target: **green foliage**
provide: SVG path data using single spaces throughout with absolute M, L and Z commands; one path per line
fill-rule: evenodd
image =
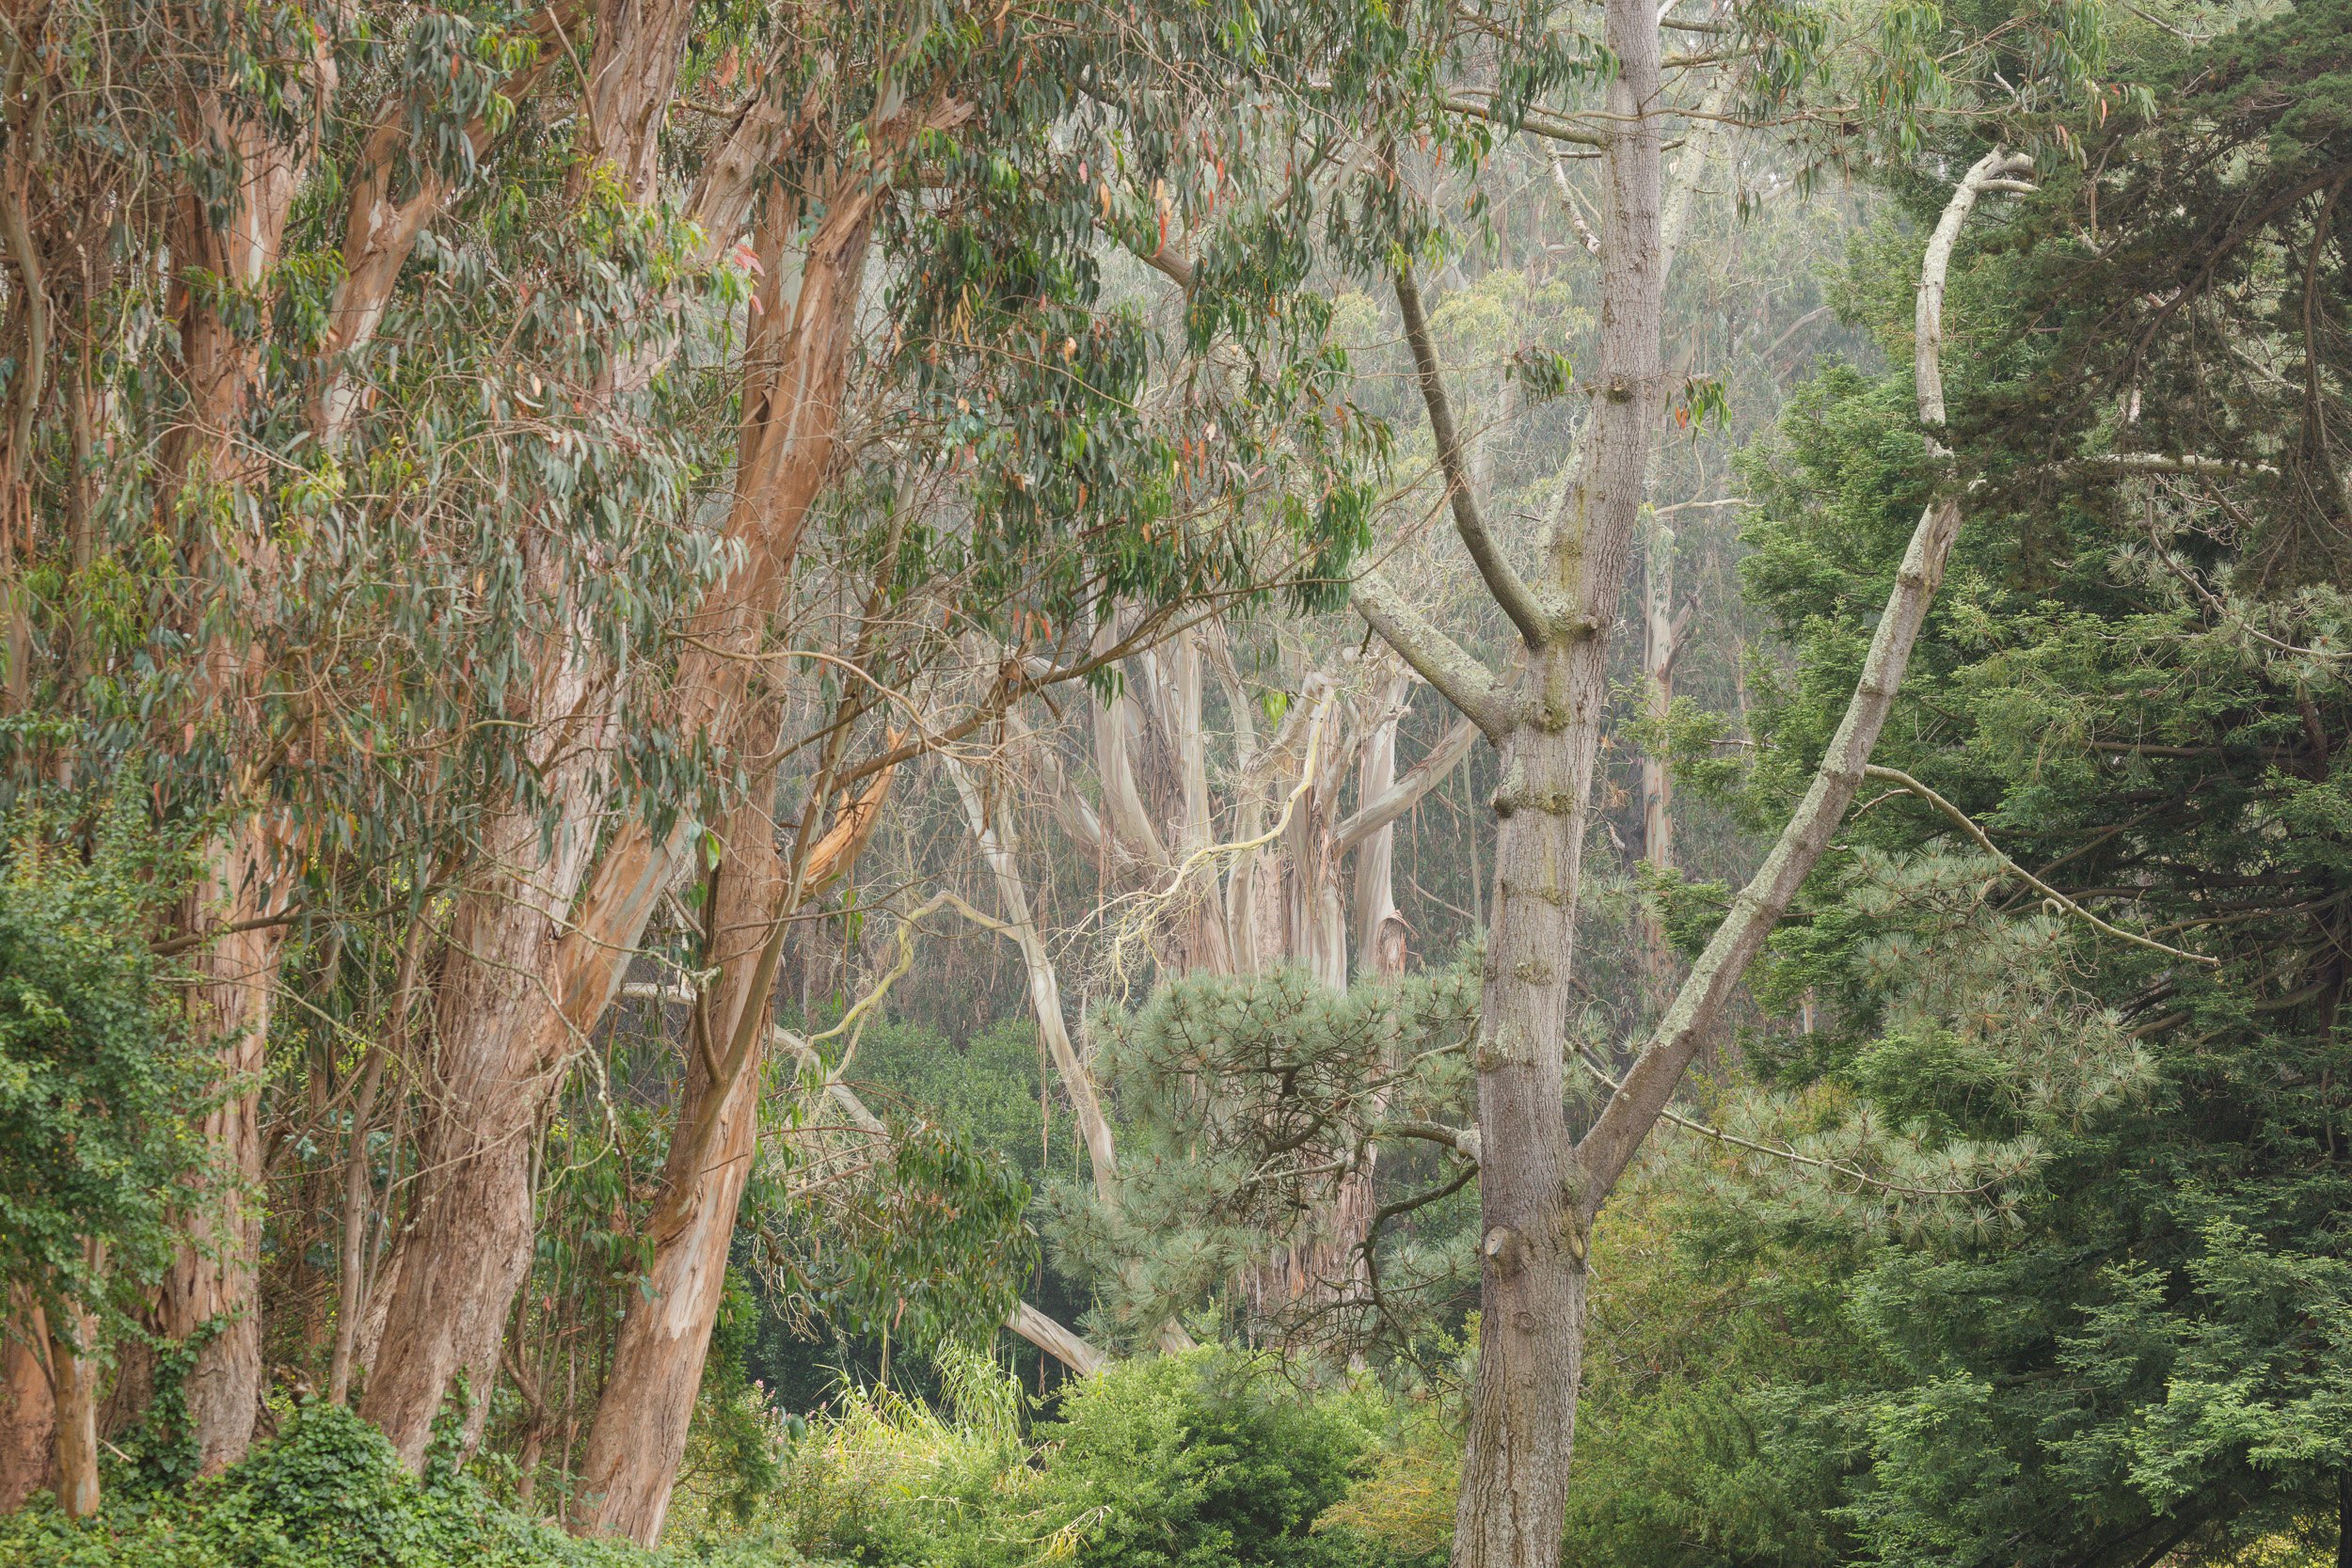
M 1095 1020 L 1103 1082 L 1114 1086 L 1124 1132 L 1117 1207 L 1073 1186 L 1054 1191 L 1052 1233 L 1062 1254 L 1089 1271 L 1104 1308 L 1102 1328 L 1122 1338 L 1147 1338 L 1164 1323 L 1218 1301 L 1237 1277 L 1287 1249 L 1307 1259 L 1321 1285 L 1300 1301 L 1259 1307 L 1269 1318 L 1254 1324 L 1346 1352 L 1380 1339 L 1393 1350 L 1455 1297 L 1472 1272 L 1460 1225 L 1475 1199 L 1474 1166 L 1431 1130 L 1470 1125 L 1465 1047 L 1474 1029 L 1478 981 L 1466 963 L 1384 984 L 1366 978 L 1339 994 L 1298 969 L 1238 977 L 1194 976 L 1165 985 L 1134 1013 L 1109 1012 Z M 1320 1230 L 1375 1148 L 1399 1204 L 1427 1202 L 1381 1215 L 1371 1241 L 1370 1274 L 1359 1275 L 1357 1241 Z M 1237 1319 L 1254 1309 L 1241 1299 L 1224 1302 Z M 1305 1315 L 1296 1323 L 1272 1320 L 1290 1308 Z
M 821 1323 L 837 1335 L 870 1338 L 921 1354 L 950 1343 L 985 1344 L 1021 1297 L 1039 1263 L 1038 1239 L 1026 1221 L 1031 1191 L 1018 1160 L 912 1107 L 881 1135 L 841 1125 L 837 1109 L 821 1104 L 808 1114 L 821 1135 L 803 1135 L 792 1157 L 798 1192 L 770 1204 L 748 1193 L 745 1214 L 756 1227 L 756 1260 L 787 1319 L 803 1331 Z
M 1839 1169 L 1801 1173 L 1756 1155 L 1726 1166 L 1674 1153 L 1677 1180 L 1717 1206 L 1678 1245 L 1729 1237 L 1721 1262 L 1759 1285 L 1726 1316 L 1690 1313 L 1691 1267 L 1636 1281 L 1629 1310 L 1692 1322 L 1661 1366 L 1719 1348 L 1725 1381 L 1597 1372 L 1580 1452 L 1589 1539 L 1668 1538 L 1748 1560 L 2088 1565 L 2226 1557 L 2257 1539 L 2333 1544 L 2344 1453 L 2348 1103 L 2342 915 L 2352 876 L 2341 751 L 2352 722 L 2334 554 L 2344 538 L 2335 405 L 2341 339 L 2307 329 L 2308 277 L 2340 277 L 2312 171 L 2352 171 L 2352 146 L 2330 112 L 2344 13 L 2320 0 L 2184 56 L 2169 39 L 2137 66 L 2148 110 L 2073 124 L 2097 156 L 2087 172 L 2053 161 L 2042 194 L 1963 249 L 1949 297 L 1956 476 L 1926 464 L 1907 376 L 1821 375 L 1753 461 L 1748 592 L 1776 618 L 1798 656 L 1756 718 L 1762 751 L 1743 799 L 1759 824 L 1794 798 L 1838 716 L 1913 517 L 1936 483 L 1968 483 L 1962 539 L 1878 755 L 1952 800 L 2014 860 L 2167 953 L 2100 931 L 2042 900 L 1917 800 L 1893 793 L 1852 817 L 1755 977 L 1768 1007 L 1815 1005 L 1820 1029 L 1753 1036 L 1745 1057 L 1774 1091 L 1708 1107 L 1737 1131 L 1852 1138 Z M 1843 303 L 1891 348 L 1906 348 L 1916 242 L 1887 231 L 1857 246 Z M 1771 1322 L 1786 1338 L 1721 1344 L 1710 1323 Z M 2193 472 L 2129 468 L 2117 452 L 2211 458 Z M 2095 198 L 2100 249 L 2083 248 Z M 1698 1457 L 1669 1485 L 1674 1452 Z
M 0 1564 L 9 1568 L 660 1568 L 680 1559 L 613 1543 L 576 1540 L 553 1527 L 503 1508 L 463 1474 L 439 1473 L 421 1482 L 404 1472 L 382 1434 L 341 1407 L 314 1405 L 300 1410 L 279 1436 L 222 1475 L 180 1490 L 113 1497 L 99 1516 L 77 1524 L 64 1519 L 46 1497 L 0 1521 Z M 773 1568 L 789 1558 L 748 1543 L 733 1555 L 697 1556 L 696 1560 Z
M 54 1316 L 65 1296 L 100 1314 L 110 1336 L 130 1323 L 174 1245 L 170 1207 L 195 1197 L 183 1184 L 205 1157 L 189 1130 L 212 1089 L 201 1052 L 167 1025 L 159 967 L 146 941 L 149 924 L 174 886 L 174 863 L 144 837 L 136 812 L 119 803 L 103 808 L 86 834 L 70 834 L 42 815 L 22 811 L 9 821 L 6 866 L 0 870 L 0 1284 L 48 1303 Z
M 1206 1351 L 1122 1364 L 1066 1395 L 1057 1418 L 1021 1436 L 1019 1389 L 985 1362 L 961 1358 L 946 1367 L 947 1414 L 889 1395 L 852 1391 L 790 1451 L 779 1505 L 787 1532 L 803 1553 L 861 1563 L 947 1568 L 1015 1568 L 1042 1560 L 1095 1568 L 1382 1568 L 1406 1561 L 1360 1531 L 1314 1532 L 1316 1520 L 1345 1496 L 1374 1449 L 1373 1409 L 1360 1396 L 1305 1398 L 1249 1358 Z

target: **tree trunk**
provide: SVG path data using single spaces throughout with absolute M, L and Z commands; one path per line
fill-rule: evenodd
M 250 1444 L 262 1394 L 262 1370 L 259 1274 L 262 1226 L 261 1088 L 267 1072 L 267 1036 L 283 948 L 280 927 L 230 931 L 203 948 L 189 1027 L 215 1041 L 224 1081 L 198 1130 L 215 1164 L 215 1175 L 192 1196 L 183 1224 L 187 1237 L 165 1275 L 156 1303 L 156 1323 L 167 1338 L 196 1346 L 183 1384 L 190 1433 L 201 1473 L 212 1474 L 239 1460 Z M 269 912 L 283 887 L 259 820 L 250 818 L 213 846 L 209 895 L 186 923 L 195 931 L 215 921 L 230 927 Z
M 62 1513 L 70 1519 L 87 1518 L 97 1513 L 101 1502 L 97 1426 L 99 1365 L 96 1354 L 96 1319 L 68 1299 L 49 1320 L 49 1354 L 55 1414 L 55 1490 Z
M 45 1314 L 30 1293 L 20 1288 L 7 1293 L 8 1317 L 0 1332 L 0 1513 L 13 1512 L 50 1481 L 56 1416 L 45 1361 L 48 1338 Z
M 453 949 L 468 958 L 442 1001 L 437 1097 L 423 1144 L 414 1219 L 399 1256 L 383 1337 L 361 1412 L 384 1429 L 411 1468 L 421 1465 L 436 1413 L 461 1374 L 475 1391 L 468 1430 L 477 1437 L 507 1311 L 529 1263 L 532 1221 L 527 1148 L 575 1050 L 609 1006 L 655 904 L 687 857 L 682 831 L 658 841 L 640 818 L 614 826 L 580 896 L 514 916 L 503 906 L 482 906 L 509 948 L 502 967 L 461 930 Z M 842 172 L 787 295 L 786 245 L 797 214 L 776 199 L 760 230 L 761 308 L 751 315 L 736 492 L 723 540 L 742 562 L 710 592 L 692 618 L 667 718 L 681 730 L 731 737 L 739 721 L 747 665 L 787 591 L 800 538 L 833 458 L 877 193 L 861 166 Z M 916 128 L 903 112 L 883 128 L 900 141 Z
M 1481 1148 L 1481 1329 L 1453 1547 L 1455 1568 L 1553 1568 L 1560 1547 L 1583 1338 L 1586 1247 L 1564 1108 L 1563 1072 L 1574 928 L 1595 761 L 1607 705 L 1607 650 L 1642 505 L 1646 459 L 1664 405 L 1660 344 L 1663 291 L 1658 19 L 1648 0 L 1608 0 L 1605 39 L 1619 66 L 1609 86 L 1600 346 L 1585 466 L 1553 541 L 1554 585 L 1575 620 L 1528 651 L 1504 720 L 1492 903 L 1474 1060 Z
M 737 1210 L 757 1151 L 758 1112 L 771 990 L 759 962 L 787 895 L 787 879 L 771 815 L 774 774 L 763 768 L 758 788 L 729 816 L 711 918 L 712 952 L 705 961 L 719 970 L 688 1065 L 662 1188 L 646 1230 L 653 1259 L 629 1298 L 580 1465 L 577 1529 L 653 1545 L 660 1537 L 699 1391 L 708 1343 L 723 1291 Z M 739 1066 L 725 1059 L 729 1044 L 747 1026 L 750 1049 Z M 714 1084 L 713 1064 L 731 1076 Z
M 1664 724 L 1674 699 L 1674 668 L 1684 629 L 1675 605 L 1675 531 L 1651 514 L 1645 537 L 1643 689 L 1645 717 L 1654 725 Z M 1673 781 L 1660 740 L 1645 749 L 1641 760 L 1642 860 L 1658 872 L 1671 872 L 1675 866 Z M 1638 910 L 1636 921 L 1645 1015 L 1654 1017 L 1671 994 L 1677 960 L 1660 913 L 1645 902 Z
M 1496 931 L 1490 942 L 1479 1065 L 1485 1314 L 1454 1553 L 1455 1563 L 1552 1564 L 1556 1560 L 1582 1347 L 1586 1235 L 1762 944 L 1824 851 L 1853 794 L 1889 712 L 1959 527 L 1959 503 L 1947 496 L 1931 501 L 1915 528 L 1847 711 L 1804 796 L 1586 1135 L 1571 1151 L 1545 1133 L 1558 1127 L 1563 1044 L 1555 1032 L 1528 1061 L 1520 1045 L 1559 1018 L 1498 1011 L 1535 990 L 1552 951 L 1565 958 L 1573 901 L 1550 877 L 1556 856 L 1572 893 L 1576 839 L 1547 842 L 1521 830 L 1534 796 L 1565 782 L 1571 829 L 1581 827 L 1592 755 L 1560 757 L 1569 748 L 1549 731 L 1516 732 L 1506 752 L 1498 848 Z M 2008 184 L 2021 162 L 1996 150 L 1969 171 L 1929 245 L 1919 293 L 1918 380 L 1922 422 L 1940 425 L 1944 410 L 1937 356 L 1945 272 L 1961 226 L 1980 192 Z M 1569 764 L 1565 781 L 1528 766 L 1534 761 Z
M 189 1237 L 164 1280 L 156 1310 L 159 1325 L 173 1339 L 199 1338 L 184 1386 L 191 1435 L 205 1474 L 235 1462 L 249 1446 L 261 1393 L 260 1249 L 260 1096 L 270 1016 L 283 951 L 282 931 L 276 927 L 220 934 L 199 948 L 191 1026 L 214 1037 L 224 1090 L 200 1129 L 225 1182 L 187 1212 Z M 174 293 L 188 406 L 165 443 L 160 515 L 169 516 L 190 491 L 236 491 L 262 481 L 242 443 L 244 424 L 260 373 L 262 343 L 213 308 L 224 280 L 237 296 L 261 289 L 281 255 L 285 228 L 338 80 L 330 40 L 322 29 L 303 76 L 308 100 L 288 105 L 302 119 L 293 136 L 282 138 L 208 94 L 195 105 L 204 135 L 232 156 L 240 178 L 216 223 L 215 197 L 185 189 L 173 228 Z M 257 671 L 242 640 L 252 631 L 257 586 L 271 583 L 277 563 L 274 541 L 247 533 L 227 553 L 208 561 L 219 623 L 196 627 L 201 645 L 194 681 L 204 711 L 229 725 L 233 762 L 228 804 L 241 815 L 208 847 L 206 886 L 186 922 L 193 933 L 277 914 L 285 905 L 284 864 L 260 803 L 267 789 L 243 729 Z

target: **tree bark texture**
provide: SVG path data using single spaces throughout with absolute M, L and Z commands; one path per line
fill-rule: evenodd
M 61 1512 L 70 1519 L 87 1518 L 98 1513 L 101 1499 L 98 1426 L 100 1364 L 97 1353 L 95 1317 L 68 1299 L 48 1315 L 49 1368 L 55 1413 L 55 1490 Z
M 788 896 L 787 872 L 776 846 L 772 768 L 767 768 L 759 787 L 729 815 L 711 913 L 712 949 L 704 961 L 719 974 L 702 1001 L 701 1049 L 690 1050 L 661 1191 L 645 1230 L 653 1259 L 630 1299 L 615 1339 L 610 1370 L 580 1463 L 579 1527 L 585 1532 L 620 1536 L 648 1546 L 658 1542 L 685 1448 L 725 1277 L 736 1216 L 756 1153 L 767 1034 L 765 1016 L 753 1022 L 750 1052 L 739 1065 L 725 1059 L 748 1011 L 764 1015 L 772 1003 L 758 962 Z
M 1481 1143 L 1481 1331 L 1455 1522 L 1456 1568 L 1551 1568 L 1558 1559 L 1581 1370 L 1586 1294 L 1585 1224 L 1565 1117 L 1563 1075 L 1575 919 L 1595 762 L 1607 707 L 1607 649 L 1643 505 L 1646 461 L 1664 406 L 1661 352 L 1663 278 L 1658 23 L 1649 0 L 1608 0 L 1605 39 L 1619 66 L 1608 88 L 1599 357 L 1582 473 L 1552 539 L 1551 583 L 1567 613 L 1525 657 L 1502 740 L 1492 902 L 1474 1062 Z
M 271 538 L 230 523 L 235 493 L 262 480 L 241 435 L 260 374 L 262 344 L 206 303 L 217 294 L 207 277 L 258 291 L 279 260 L 293 201 L 316 149 L 319 123 L 338 78 L 328 39 L 321 32 L 304 74 L 306 128 L 282 139 L 207 93 L 190 107 L 199 130 L 239 172 L 224 214 L 194 188 L 182 192 L 173 227 L 174 302 L 188 406 L 164 445 L 162 509 L 223 518 L 208 564 L 214 622 L 199 627 L 198 691 L 207 714 L 229 724 L 233 751 L 230 801 L 240 814 L 206 850 L 206 886 L 191 911 L 191 931 L 279 912 L 287 884 L 246 721 L 257 673 L 240 614 L 271 581 L 278 562 Z M 282 947 L 279 931 L 231 931 L 199 947 L 190 1026 L 215 1040 L 225 1091 L 201 1127 L 220 1181 L 207 1184 L 187 1208 L 188 1237 L 164 1283 L 156 1316 L 167 1336 L 198 1341 L 185 1386 L 190 1431 L 205 1474 L 235 1462 L 250 1444 L 261 1394 L 260 1254 L 260 1091 Z
M 259 1279 L 262 1220 L 263 1146 L 260 1098 L 268 1069 L 267 1036 L 282 954 L 282 927 L 230 931 L 207 944 L 189 1026 L 215 1040 L 223 1081 L 198 1131 L 215 1165 L 210 1178 L 191 1198 L 183 1224 L 187 1238 L 167 1271 L 157 1300 L 156 1325 L 168 1339 L 196 1345 L 182 1384 L 201 1473 L 212 1474 L 241 1459 L 250 1442 L 263 1387 Z M 250 816 L 212 846 L 211 894 L 188 923 L 196 930 L 214 921 L 231 927 L 277 911 L 284 886 L 262 819 Z
M 6 1322 L 0 1325 L 0 1513 L 14 1512 L 33 1494 L 52 1482 L 56 1411 L 45 1362 L 47 1337 L 46 1316 L 30 1293 L 18 1287 L 8 1293 Z

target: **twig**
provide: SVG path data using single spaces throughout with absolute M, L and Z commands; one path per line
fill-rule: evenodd
M 1867 777 L 1890 783 L 1928 802 L 1960 828 L 1987 853 L 1994 857 L 2009 873 L 2020 879 L 2065 912 L 2075 915 L 2101 931 L 2129 942 L 2185 960 L 2218 968 L 2222 960 L 2174 947 L 2110 924 L 2026 869 L 1996 847 L 1987 834 L 1963 811 L 1921 782 L 1900 770 L 1869 764 L 1865 770 Z

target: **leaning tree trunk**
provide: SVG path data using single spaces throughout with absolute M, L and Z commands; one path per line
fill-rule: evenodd
M 773 818 L 774 768 L 771 762 L 758 770 L 749 797 L 730 815 L 713 904 L 711 949 L 704 962 L 719 972 L 712 989 L 700 1001 L 662 1187 L 644 1231 L 652 1259 L 628 1299 L 582 1460 L 578 1530 L 657 1543 L 681 1463 L 725 1280 L 739 1206 L 757 1154 L 763 1066 L 771 1035 L 773 976 L 786 920 L 818 890 L 848 873 L 878 821 L 896 769 L 885 768 L 789 868 L 776 851 Z M 773 758 L 778 711 L 767 705 L 749 753 Z M 814 835 L 821 798 L 803 813 L 801 831 Z
M 756 1152 L 772 963 L 763 965 L 773 926 L 786 916 L 787 876 L 771 815 L 774 772 L 761 774 L 768 785 L 729 814 L 710 920 L 711 947 L 704 962 L 718 969 L 717 982 L 702 997 L 661 1189 L 644 1233 L 653 1256 L 630 1296 L 580 1465 L 577 1526 L 584 1532 L 622 1536 L 650 1547 L 659 1538 L 680 1464 L 725 1278 L 735 1218 Z M 748 1049 L 733 1053 L 739 1035 Z

